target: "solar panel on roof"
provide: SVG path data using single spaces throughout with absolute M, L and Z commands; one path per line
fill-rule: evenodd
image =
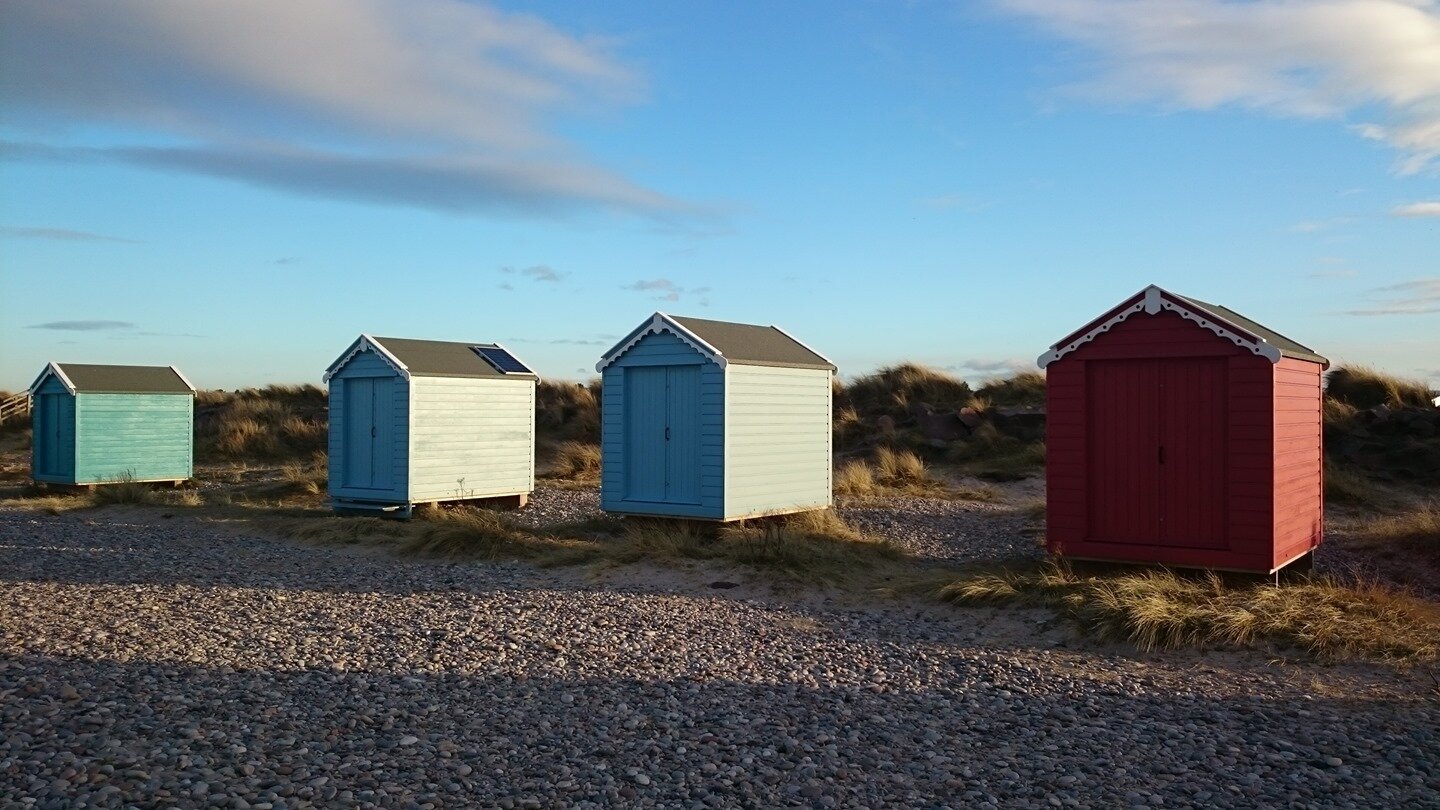
M 473 350 L 484 359 L 493 367 L 502 374 L 523 374 L 534 373 L 519 361 L 505 349 L 497 347 L 474 346 Z

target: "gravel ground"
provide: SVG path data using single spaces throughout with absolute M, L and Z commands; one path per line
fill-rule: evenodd
M 744 599 L 631 570 L 609 584 L 518 565 L 419 563 L 352 549 L 315 548 L 153 510 L 105 510 L 54 516 L 0 511 L 0 806 L 371 807 L 516 806 L 1006 806 L 1404 806 L 1440 806 L 1440 706 L 1423 674 L 1376 667 L 1274 663 L 1262 655 L 1188 653 L 1141 656 L 1076 640 L 1040 612 Z
M 903 497 L 837 508 L 838 514 L 857 528 L 870 534 L 887 538 L 919 558 L 959 562 L 1012 559 L 1018 557 L 1041 557 L 1044 553 L 1039 536 L 1032 529 L 1036 522 L 1016 513 L 1012 507 L 997 504 Z

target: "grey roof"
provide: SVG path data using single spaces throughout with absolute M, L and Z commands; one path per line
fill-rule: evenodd
M 143 366 L 54 363 L 79 393 L 139 393 L 194 394 L 194 389 L 174 368 L 162 366 Z
M 498 371 L 474 351 L 475 347 L 495 348 L 497 343 L 469 343 L 382 337 L 372 338 L 403 364 L 412 376 L 428 376 L 482 378 L 524 378 L 539 379 L 537 374 L 504 374 Z
M 1311 349 L 1240 314 L 1226 307 L 1197 300 L 1189 297 L 1171 293 L 1187 303 L 1221 321 L 1227 322 L 1261 339 L 1279 351 L 1284 356 L 1329 365 L 1328 359 L 1318 354 Z
M 673 320 L 719 351 L 727 361 L 735 364 L 836 370 L 832 363 L 774 326 L 763 326 L 676 316 L 671 316 Z

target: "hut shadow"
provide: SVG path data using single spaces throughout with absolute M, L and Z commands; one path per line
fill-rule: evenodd
M 723 803 L 812 804 L 816 788 L 845 804 L 927 806 L 977 803 L 991 796 L 1001 804 L 1044 803 L 1051 796 L 1108 805 L 1131 792 L 1172 804 L 1264 804 L 1272 801 L 1373 804 L 1378 772 L 1397 772 L 1386 760 L 1418 761 L 1440 727 L 1440 706 L 1413 701 L 1294 697 L 1218 699 L 1094 683 L 1081 695 L 1019 688 L 974 669 L 927 689 L 887 691 L 856 685 L 612 677 L 319 670 L 240 670 L 165 662 L 147 663 L 14 655 L 0 657 L 0 686 L 13 687 L 0 716 L 45 718 L 6 772 L 12 786 L 26 785 L 31 763 L 72 757 L 80 774 L 107 763 L 115 768 L 108 782 L 138 805 L 160 800 L 155 788 L 195 761 L 220 774 L 253 773 L 212 781 L 211 789 L 255 798 L 273 785 L 289 786 L 307 801 L 371 801 L 387 787 L 419 802 L 435 794 L 450 802 L 489 803 L 505 797 L 549 803 L 620 803 L 644 795 L 687 804 L 711 793 Z M 1428 804 L 1440 789 L 1440 771 L 1408 769 L 1409 777 L 1384 783 L 1399 806 Z

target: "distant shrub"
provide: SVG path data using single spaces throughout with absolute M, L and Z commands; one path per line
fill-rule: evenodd
M 889 416 L 897 420 L 909 418 L 913 405 L 923 403 L 939 411 L 955 411 L 969 405 L 974 395 L 968 384 L 961 379 L 932 368 L 909 362 L 898 365 L 886 367 L 872 374 L 863 376 L 846 385 L 836 386 L 837 411 L 847 408 L 863 418 Z
M 273 385 L 265 388 L 236 391 L 205 391 L 197 393 L 197 456 L 203 459 L 216 458 L 229 460 L 307 458 L 326 449 L 328 432 L 327 393 L 314 385 Z
M 991 406 L 1043 406 L 1046 402 L 1046 377 L 1040 372 L 1020 372 L 1011 377 L 986 383 L 976 391 L 976 398 L 984 401 Z
M 552 441 L 575 441 L 598 445 L 600 438 L 600 381 L 597 377 L 586 384 L 564 381 L 543 381 L 538 385 L 536 395 L 536 429 L 541 438 Z
M 1386 405 L 1392 407 L 1430 407 L 1432 403 L 1430 389 L 1425 383 L 1388 374 L 1364 365 L 1352 365 L 1333 369 L 1327 374 L 1326 395 L 1330 398 L 1360 410 Z

